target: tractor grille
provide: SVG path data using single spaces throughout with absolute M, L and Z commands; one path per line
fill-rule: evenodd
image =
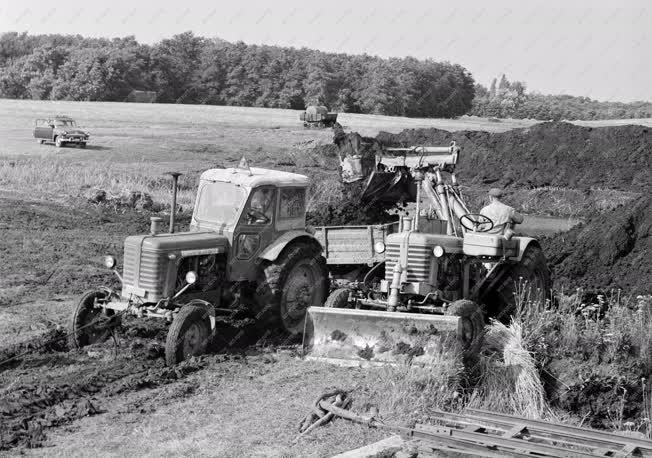
M 141 239 L 129 240 L 125 242 L 123 276 L 123 284 L 141 289 L 145 291 L 144 299 L 148 300 L 155 301 L 163 297 L 168 265 L 169 261 L 166 253 L 144 250 L 141 247 Z
M 123 284 L 136 287 L 138 282 L 137 279 L 140 255 L 140 242 L 135 242 L 131 240 L 126 240 L 124 248 L 123 273 Z
M 427 282 L 429 278 L 431 251 L 427 246 L 409 246 L 407 262 L 407 282 Z M 389 244 L 386 248 L 386 265 L 385 269 L 386 275 L 386 280 L 392 282 L 393 269 L 396 263 L 400 258 L 400 245 L 396 244 Z

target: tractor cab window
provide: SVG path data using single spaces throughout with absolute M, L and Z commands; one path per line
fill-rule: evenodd
M 244 213 L 246 225 L 266 225 L 272 222 L 273 218 L 276 190 L 273 188 L 258 188 L 253 191 L 249 204 Z
M 198 221 L 210 223 L 219 223 L 228 226 L 234 224 L 239 211 L 244 203 L 246 196 L 245 190 L 240 186 L 231 183 L 219 182 L 207 182 L 200 188 L 195 212 L 194 219 Z
M 306 193 L 304 188 L 285 188 L 281 190 L 280 198 L 279 213 L 279 219 L 290 219 L 303 218 L 305 211 L 305 207 Z

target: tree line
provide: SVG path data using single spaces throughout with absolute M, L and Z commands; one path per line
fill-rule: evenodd
M 652 105 L 648 102 L 623 103 L 595 101 L 585 97 L 528 93 L 524 82 L 510 82 L 503 74 L 501 81 L 494 80 L 489 89 L 475 82 L 469 71 L 460 65 L 428 59 L 420 60 L 411 57 L 384 59 L 376 56 L 329 53 L 304 48 L 300 49 L 226 42 L 220 39 L 209 39 L 186 32 L 150 45 L 138 43 L 133 36 L 112 39 L 83 37 L 79 35 L 30 35 L 26 33 L 9 32 L 0 35 L 0 97 L 21 99 L 99 101 L 126 101 L 132 91 L 154 91 L 158 102 L 302 109 L 311 104 L 322 104 L 334 111 L 416 117 L 455 117 L 466 114 L 499 118 L 530 118 L 543 120 L 635 118 L 652 116 Z
M 152 45 L 139 44 L 134 37 L 110 39 L 55 35 L 32 35 L 11 32 L 0 35 L 0 98 L 99 101 L 124 101 L 132 90 L 156 91 L 158 102 L 226 105 L 302 109 L 311 104 L 321 104 L 338 111 L 420 117 L 453 117 L 463 115 L 471 108 L 475 87 L 471 74 L 460 65 L 412 58 L 383 59 L 375 56 L 328 53 L 304 48 L 300 49 L 231 43 L 218 39 L 208 39 L 186 32 Z
M 500 80 L 494 79 L 489 89 L 477 83 L 475 90 L 475 97 L 469 114 L 483 117 L 549 120 L 589 120 L 635 118 L 647 118 L 652 117 L 652 103 L 643 101 L 630 103 L 610 102 L 601 102 L 585 97 L 580 97 L 568 95 L 544 95 L 536 93 L 527 93 L 525 83 L 517 81 L 511 82 L 503 74 Z

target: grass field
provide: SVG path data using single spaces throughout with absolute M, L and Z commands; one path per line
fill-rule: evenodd
M 333 159 L 314 157 L 305 152 L 311 145 L 332 142 L 332 131 L 328 129 L 305 129 L 298 119 L 299 111 L 275 109 L 186 105 L 0 100 L 0 189 L 30 196 L 66 201 L 69 197 L 84 196 L 95 188 L 104 189 L 109 195 L 118 196 L 134 191 L 147 192 L 158 202 L 169 202 L 170 187 L 163 175 L 166 171 L 179 171 L 185 174 L 181 179 L 180 203 L 187 208 L 193 202 L 194 190 L 199 173 L 208 168 L 234 165 L 245 155 L 253 165 L 304 173 L 319 182 L 326 176 L 334 177 L 337 162 Z M 497 132 L 534 125 L 534 120 L 501 120 L 497 122 L 481 118 L 463 117 L 456 119 L 420 119 L 343 113 L 339 118 L 346 130 L 356 131 L 367 136 L 374 136 L 380 131 L 398 132 L 407 128 L 434 127 L 451 131 L 462 130 L 482 130 Z M 33 120 L 53 114 L 66 114 L 76 119 L 79 125 L 92 133 L 87 150 L 73 147 L 57 149 L 51 144 L 39 145 L 32 137 Z M 582 125 L 613 125 L 629 123 L 652 125 L 652 119 L 581 122 Z

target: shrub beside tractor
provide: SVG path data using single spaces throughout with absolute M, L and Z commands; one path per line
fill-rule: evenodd
M 237 168 L 206 170 L 201 176 L 189 231 L 175 233 L 173 210 L 168 234 L 161 231 L 161 218 L 152 217 L 150 234 L 126 237 L 122 273 L 116 269 L 116 259 L 108 255 L 105 264 L 115 272 L 122 284 L 121 292 L 102 287 L 83 296 L 73 314 L 70 331 L 72 347 L 80 347 L 105 339 L 123 314 L 164 319 L 171 323 L 165 346 L 166 362 L 173 365 L 193 355 L 203 354 L 216 330 L 216 318 L 244 305 L 263 323 L 280 327 L 290 334 L 304 334 L 304 344 L 313 358 L 348 364 L 392 362 L 404 358 L 426 362 L 438 349 L 441 333 L 450 333 L 468 351 L 476 351 L 486 318 L 507 319 L 514 309 L 516 286 L 522 280 L 545 296 L 550 288 L 550 277 L 539 243 L 531 238 L 487 233 L 494 224 L 489 218 L 468 212 L 454 173 L 460 150 L 454 143 L 449 147 L 388 148 L 386 157 L 379 157 L 366 182 L 365 198 L 379 200 L 398 197 L 416 202 L 412 216 L 388 225 L 306 228 L 306 207 L 309 179 L 303 175 L 249 167 L 244 160 Z

